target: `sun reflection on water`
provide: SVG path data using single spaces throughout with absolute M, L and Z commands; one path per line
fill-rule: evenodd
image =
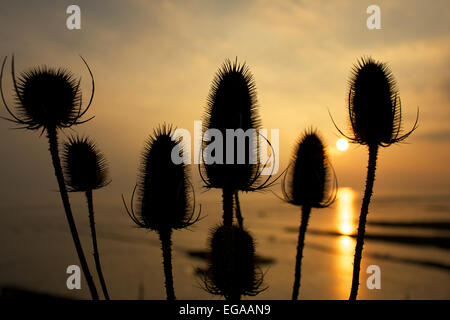
M 340 188 L 337 193 L 338 211 L 338 229 L 341 234 L 346 235 L 350 235 L 355 232 L 354 215 L 354 211 L 353 204 L 355 195 L 353 190 L 350 188 Z
M 339 188 L 337 195 L 337 231 L 343 235 L 337 237 L 336 241 L 337 251 L 336 273 L 337 285 L 337 293 L 338 299 L 347 299 L 350 292 L 352 272 L 353 268 L 353 257 L 356 240 L 349 235 L 356 233 L 356 227 L 354 219 L 355 192 L 350 188 Z

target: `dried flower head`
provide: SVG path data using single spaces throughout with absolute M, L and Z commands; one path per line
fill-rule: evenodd
M 255 246 L 252 236 L 242 228 L 233 225 L 231 231 L 232 244 L 231 257 L 231 264 L 226 259 L 225 251 L 226 249 L 225 238 L 226 228 L 222 225 L 213 230 L 210 240 L 211 259 L 209 269 L 203 279 L 205 291 L 215 295 L 221 295 L 228 299 L 238 298 L 242 295 L 255 296 L 267 288 L 262 288 L 263 280 L 263 274 L 257 266 L 255 262 Z
M 351 128 L 353 133 L 353 137 L 346 137 L 352 142 L 364 145 L 377 145 L 385 147 L 397 142 L 403 141 L 417 128 L 418 114 L 414 126 L 409 132 L 402 134 L 402 122 L 401 103 L 395 79 L 387 64 L 375 61 L 371 57 L 366 58 L 362 57 L 353 68 L 350 83 L 348 98 L 348 106 Z M 339 129 L 338 130 L 345 136 Z
M 246 63 L 240 64 L 237 61 L 233 62 L 227 59 L 215 76 L 208 99 L 208 107 L 206 113 L 205 129 L 215 128 L 225 132 L 226 129 L 236 129 L 240 128 L 245 130 L 259 127 L 260 121 L 257 112 L 257 107 L 256 88 L 253 77 Z
M 324 145 L 317 132 L 310 130 L 304 133 L 298 142 L 292 162 L 292 169 L 286 172 L 282 185 L 282 190 L 286 201 L 295 205 L 304 206 L 315 207 L 319 208 L 331 205 L 334 201 L 336 194 L 336 177 L 330 178 L 332 169 Z M 290 171 L 290 176 L 286 184 L 286 176 Z M 335 186 L 329 186 L 332 181 Z
M 5 57 L 2 66 L 0 77 L 0 92 L 5 106 L 12 119 L 3 118 L 20 125 L 23 128 L 34 130 L 42 129 L 43 131 L 47 129 L 56 130 L 56 129 L 65 128 L 88 121 L 93 118 L 82 121 L 80 119 L 90 107 L 94 93 L 94 81 L 92 73 L 85 60 L 82 58 L 92 78 L 92 92 L 88 106 L 82 112 L 82 100 L 80 86 L 81 79 L 76 79 L 71 72 L 63 68 L 55 69 L 44 66 L 33 68 L 20 74 L 16 81 L 14 69 L 14 56 L 11 65 L 16 104 L 17 115 L 13 113 L 7 104 L 3 92 L 1 82 L 3 78 L 3 72 L 7 57 Z
M 180 229 L 188 227 L 198 220 L 200 212 L 195 217 L 195 195 L 192 186 L 189 181 L 188 170 L 184 163 L 176 164 L 172 161 L 171 154 L 173 149 L 183 142 L 178 139 L 173 139 L 173 131 L 172 126 L 167 126 L 164 124 L 156 129 L 153 134 L 146 143 L 144 151 L 142 155 L 142 161 L 137 189 L 138 193 L 138 211 L 136 215 L 133 208 L 134 196 L 134 191 L 131 201 L 131 212 L 127 210 L 131 218 L 138 226 L 156 231 L 171 229 Z M 189 190 L 192 189 L 192 197 Z
M 108 166 L 105 158 L 100 152 L 93 141 L 86 137 L 72 137 L 64 144 L 63 157 L 63 163 L 66 183 L 70 191 L 86 192 L 101 188 L 105 186 L 109 183 L 108 176 Z
M 259 186 L 257 186 L 262 167 L 257 158 L 258 152 L 258 132 L 260 121 L 257 111 L 256 89 L 253 77 L 246 64 L 239 64 L 236 59 L 235 63 L 227 59 L 215 76 L 208 99 L 203 131 L 214 129 L 219 131 L 223 138 L 223 144 L 219 146 L 223 159 L 223 163 L 205 163 L 201 175 L 207 188 L 227 188 L 233 190 L 249 191 L 263 187 L 267 181 Z M 246 137 L 245 144 L 245 150 L 237 148 L 236 140 L 226 141 L 235 137 L 227 138 L 226 129 L 236 130 L 241 129 L 244 133 L 248 130 L 254 130 L 253 140 Z M 227 145 L 234 145 L 233 156 L 233 163 L 227 163 Z M 238 165 L 238 157 L 242 156 L 241 152 L 245 152 L 243 156 L 244 162 Z M 204 142 L 204 149 L 215 141 Z

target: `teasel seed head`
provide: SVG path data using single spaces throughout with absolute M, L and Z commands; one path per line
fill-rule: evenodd
M 225 251 L 226 247 L 225 238 L 226 228 L 222 225 L 213 230 L 209 241 L 210 243 L 211 257 L 209 268 L 203 279 L 204 289 L 211 294 L 224 296 L 225 298 L 238 297 L 242 295 L 254 296 L 267 289 L 263 286 L 263 274 L 259 267 L 255 264 L 255 246 L 253 238 L 247 231 L 240 227 L 233 225 L 231 230 L 232 246 L 231 254 L 232 258 L 231 272 L 228 271 L 229 263 L 226 259 Z
M 153 135 L 147 140 L 142 157 L 142 161 L 137 185 L 138 199 L 138 210 L 135 214 L 133 206 L 134 196 L 134 191 L 131 201 L 131 211 L 126 210 L 134 222 L 140 227 L 160 232 L 162 230 L 186 228 L 199 220 L 200 211 L 195 216 L 195 195 L 193 187 L 189 180 L 189 174 L 188 169 L 184 163 L 176 164 L 172 161 L 171 155 L 172 151 L 175 147 L 179 147 L 181 140 L 172 139 L 174 131 L 171 125 L 164 124 L 153 131 Z
M 205 129 L 215 128 L 220 130 L 240 128 L 244 130 L 260 127 L 260 121 L 257 112 L 257 105 L 256 88 L 253 76 L 248 67 L 245 63 L 232 62 L 228 58 L 215 75 L 208 99 L 208 104 L 206 114 Z
M 298 206 L 321 207 L 326 207 L 330 205 L 334 202 L 336 195 L 337 184 L 335 175 L 328 158 L 325 147 L 317 132 L 311 129 L 306 131 L 299 140 L 289 170 L 287 170 L 282 183 L 282 189 L 285 201 Z M 286 182 L 286 176 L 288 176 L 288 180 Z
M 108 173 L 108 167 L 106 159 L 98 149 L 93 141 L 87 137 L 71 137 L 68 142 L 64 142 L 63 153 L 63 162 L 66 184 L 69 190 L 75 192 L 83 192 L 90 191 L 101 188 L 109 184 Z
M 253 77 L 247 65 L 238 63 L 236 58 L 234 63 L 227 59 L 216 74 L 208 97 L 203 130 L 214 129 L 219 130 L 223 137 L 223 163 L 204 164 L 203 170 L 199 170 L 207 188 L 228 188 L 234 190 L 250 191 L 264 187 L 265 183 L 259 185 L 260 172 L 263 167 L 258 160 L 258 130 L 260 126 L 260 120 L 257 111 L 256 87 Z M 254 129 L 253 142 L 246 138 L 245 149 L 237 151 L 235 144 L 233 164 L 226 164 L 227 144 L 226 129 L 240 129 L 245 131 Z M 237 153 L 245 151 L 245 160 L 243 164 L 238 164 Z M 204 142 L 205 149 L 211 142 Z M 254 156 L 254 163 L 249 159 Z
M 92 82 L 92 92 L 88 106 L 82 111 L 82 97 L 80 87 L 80 83 L 81 79 L 76 79 L 71 72 L 63 68 L 56 69 L 43 66 L 30 69 L 20 74 L 16 81 L 14 66 L 14 57 L 12 57 L 12 62 L 11 66 L 16 105 L 17 115 L 13 113 L 11 109 L 7 104 L 3 93 L 2 86 L 3 72 L 7 57 L 4 58 L 0 75 L 0 91 L 3 102 L 8 112 L 12 118 L 3 118 L 19 125 L 23 128 L 32 130 L 47 129 L 55 130 L 86 122 L 93 118 L 82 121 L 80 119 L 90 107 L 94 93 L 94 81 L 92 73 L 85 60 L 82 58 L 91 76 Z
M 401 103 L 395 79 L 390 69 L 387 64 L 373 60 L 371 57 L 366 58 L 362 57 L 353 68 L 352 74 L 349 83 L 348 106 L 351 129 L 353 133 L 353 137 L 346 137 L 352 142 L 364 145 L 376 145 L 385 147 L 397 142 L 403 141 L 417 128 L 418 114 L 413 128 L 405 134 L 402 134 L 402 122 Z

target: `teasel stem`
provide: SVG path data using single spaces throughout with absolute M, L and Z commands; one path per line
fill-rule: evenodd
M 225 252 L 224 252 L 226 264 L 227 264 L 226 268 L 228 276 L 231 277 L 233 268 L 234 261 L 232 261 L 232 246 L 233 244 L 231 231 L 232 233 L 233 215 L 233 201 L 234 191 L 229 188 L 223 188 L 222 199 L 223 197 L 223 223 L 225 230 L 224 238 L 225 248 Z M 236 297 L 224 297 L 228 300 L 234 300 Z M 233 291 L 232 289 L 229 291 Z
M 101 265 L 98 249 L 95 225 L 94 215 L 93 202 L 92 189 L 85 192 L 87 201 L 89 213 L 89 219 L 91 231 L 91 235 L 93 247 L 93 254 L 97 272 L 103 293 L 106 300 L 110 300 L 110 298 L 107 289 L 106 282 L 105 282 L 102 270 Z
M 95 285 L 89 270 L 88 266 L 82 247 L 78 234 L 75 222 L 72 213 L 68 195 L 65 183 L 59 156 L 57 135 L 56 128 L 50 126 L 47 130 L 47 135 L 49 142 L 49 151 L 50 151 L 55 172 L 60 191 L 61 197 L 65 211 L 66 216 L 79 260 L 80 263 L 93 300 L 98 300 L 99 298 Z
M 352 286 L 349 300 L 356 300 L 358 292 L 359 282 L 360 266 L 362 257 L 362 253 L 364 242 L 366 220 L 368 212 L 368 209 L 372 194 L 375 177 L 376 166 L 378 151 L 378 144 L 369 144 L 369 160 L 368 167 L 365 190 L 364 196 L 362 204 L 359 222 L 357 240 L 355 250 L 353 269 Z
M 234 193 L 231 189 L 227 188 L 224 188 L 222 193 L 223 203 L 223 223 L 226 228 L 231 228 L 233 219 L 233 197 Z
M 241 299 L 241 294 L 237 292 L 234 292 L 231 294 L 227 297 L 226 296 L 226 300 L 231 301 L 240 301 Z
M 171 255 L 172 247 L 171 249 L 172 244 L 171 237 L 171 228 L 166 230 L 161 230 L 159 233 L 160 240 L 162 244 L 163 264 L 164 271 L 165 277 L 165 286 L 166 290 L 167 300 L 170 301 L 176 300 L 174 289 L 173 281 L 172 268 L 172 259 Z
M 301 223 L 300 223 L 298 240 L 297 249 L 296 261 L 295 270 L 295 277 L 293 287 L 292 300 L 297 300 L 299 294 L 301 275 L 301 268 L 303 253 L 305 237 L 309 220 L 311 210 L 311 206 L 303 205 L 302 208 Z
M 239 227 L 242 228 L 243 228 L 243 219 L 240 207 L 240 205 L 238 191 L 236 191 L 235 194 L 236 212 L 236 218 L 238 222 Z

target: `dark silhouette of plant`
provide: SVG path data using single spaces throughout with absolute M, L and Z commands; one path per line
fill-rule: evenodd
M 262 288 L 263 280 L 263 274 L 260 269 L 256 266 L 255 259 L 255 246 L 252 236 L 242 228 L 233 225 L 231 229 L 231 236 L 232 242 L 231 251 L 233 264 L 231 266 L 231 271 L 227 269 L 228 265 L 224 253 L 227 247 L 225 239 L 226 235 L 225 227 L 223 225 L 216 228 L 212 233 L 210 240 L 210 249 L 211 253 L 210 264 L 207 272 L 202 278 L 205 290 L 211 294 L 224 296 L 228 300 L 240 300 L 242 295 L 255 296 L 267 288 Z
M 236 209 L 235 207 L 236 213 L 236 217 L 238 224 L 242 229 L 243 227 L 243 219 L 240 207 L 240 204 L 238 191 L 236 191 L 235 194 L 235 199 Z
M 226 129 L 239 130 L 255 130 L 255 138 L 260 125 L 260 121 L 257 111 L 256 89 L 252 75 L 245 63 L 240 65 L 237 60 L 233 63 L 227 59 L 215 76 L 209 96 L 203 130 L 219 130 L 223 137 L 223 143 L 216 152 L 220 151 L 223 156 L 221 163 L 209 163 L 207 158 L 204 164 L 201 176 L 207 188 L 219 188 L 223 190 L 223 219 L 225 227 L 230 227 L 233 219 L 233 195 L 238 191 L 251 191 L 263 188 L 268 182 L 258 185 L 258 180 L 260 176 L 261 166 L 257 160 L 252 163 L 251 158 L 257 153 L 257 146 L 256 141 L 245 140 L 245 150 L 239 149 L 235 140 L 227 141 Z M 227 163 L 227 144 L 234 144 L 232 163 Z M 238 163 L 238 153 L 244 152 L 243 163 Z M 215 141 L 204 142 L 205 149 Z
M 336 178 L 334 177 L 334 186 L 330 186 L 331 179 L 330 174 L 331 164 L 330 166 L 323 142 L 315 131 L 311 130 L 305 132 L 299 141 L 291 164 L 292 168 L 289 180 L 286 186 L 286 176 L 289 171 L 287 171 L 282 184 L 282 190 L 285 201 L 294 205 L 302 207 L 302 212 L 298 240 L 295 271 L 295 278 L 293 287 L 292 300 L 297 300 L 299 294 L 301 274 L 301 267 L 305 237 L 307 229 L 311 208 L 323 208 L 332 204 L 335 200 L 337 187 Z
M 175 300 L 175 295 L 173 283 L 171 256 L 171 238 L 172 230 L 187 228 L 199 220 L 200 211 L 195 216 L 195 194 L 189 179 L 187 168 L 184 163 L 176 164 L 172 161 L 171 154 L 173 149 L 180 147 L 181 140 L 172 140 L 173 134 L 172 126 L 166 126 L 165 124 L 155 130 L 147 142 L 143 154 L 138 183 L 133 192 L 130 211 L 123 200 L 127 212 L 133 221 L 140 227 L 158 232 L 162 245 L 164 271 L 167 300 Z M 138 191 L 138 213 L 135 213 L 133 204 L 136 187 Z M 189 192 L 190 187 L 192 191 L 192 197 Z
M 231 230 L 233 222 L 233 210 L 234 206 L 233 197 L 238 200 L 238 191 L 251 191 L 260 190 L 271 185 L 269 182 L 270 176 L 264 181 L 260 181 L 261 172 L 264 167 L 257 157 L 259 151 L 257 137 L 260 121 L 257 111 L 256 87 L 251 73 L 245 63 L 239 64 L 236 59 L 234 63 L 227 59 L 215 75 L 208 98 L 206 111 L 204 119 L 204 132 L 218 131 L 222 138 L 222 143 L 218 145 L 217 141 L 211 137 L 209 141 L 204 142 L 204 162 L 203 169 L 199 166 L 200 175 L 204 182 L 206 188 L 217 188 L 222 189 L 223 207 L 223 223 L 225 230 L 225 242 L 229 244 L 224 249 L 225 260 L 230 273 L 233 264 L 231 251 Z M 251 133 L 245 140 L 241 146 L 234 136 L 228 136 L 227 131 Z M 239 206 L 236 211 L 239 222 L 242 226 L 242 216 Z M 214 144 L 215 148 L 209 156 L 206 151 Z M 216 157 L 217 162 L 211 161 Z
M 86 261 L 72 213 L 63 175 L 58 149 L 58 138 L 57 133 L 59 129 L 68 128 L 88 121 L 93 118 L 81 121 L 82 117 L 88 110 L 92 102 L 94 94 L 94 79 L 91 71 L 85 60 L 81 57 L 89 72 L 92 80 L 92 92 L 87 106 L 83 111 L 80 84 L 81 79 L 77 80 L 69 71 L 61 68 L 53 69 L 45 66 L 34 68 L 22 73 L 16 81 L 13 56 L 11 65 L 17 113 L 19 115 L 14 114 L 6 102 L 2 88 L 3 70 L 8 57 L 4 58 L 0 75 L 0 92 L 4 106 L 12 118 L 0 117 L 18 125 L 22 128 L 30 130 L 40 130 L 42 135 L 45 131 L 49 142 L 49 148 L 66 216 L 81 266 L 93 299 L 98 301 L 98 295 Z
M 370 58 L 362 57 L 353 68 L 348 97 L 348 107 L 351 129 L 353 133 L 352 137 L 347 136 L 335 125 L 340 133 L 352 142 L 368 146 L 369 156 L 366 183 L 359 221 L 357 241 L 355 249 L 354 264 L 350 300 L 356 300 L 359 284 L 360 263 L 361 263 L 367 213 L 372 193 L 375 176 L 377 157 L 379 147 L 387 147 L 393 144 L 404 140 L 417 128 L 418 118 L 418 111 L 414 127 L 408 132 L 402 135 L 401 124 L 402 117 L 401 104 L 395 80 L 389 67 L 384 63 L 378 62 Z
M 110 299 L 107 289 L 106 283 L 103 276 L 98 249 L 95 225 L 93 202 L 93 190 L 101 188 L 105 186 L 109 183 L 108 178 L 108 167 L 105 158 L 98 150 L 93 141 L 87 138 L 74 137 L 64 144 L 63 163 L 66 184 L 71 192 L 84 192 L 87 200 L 91 232 L 91 236 L 93 244 L 93 254 L 96 267 L 102 290 L 106 300 Z

